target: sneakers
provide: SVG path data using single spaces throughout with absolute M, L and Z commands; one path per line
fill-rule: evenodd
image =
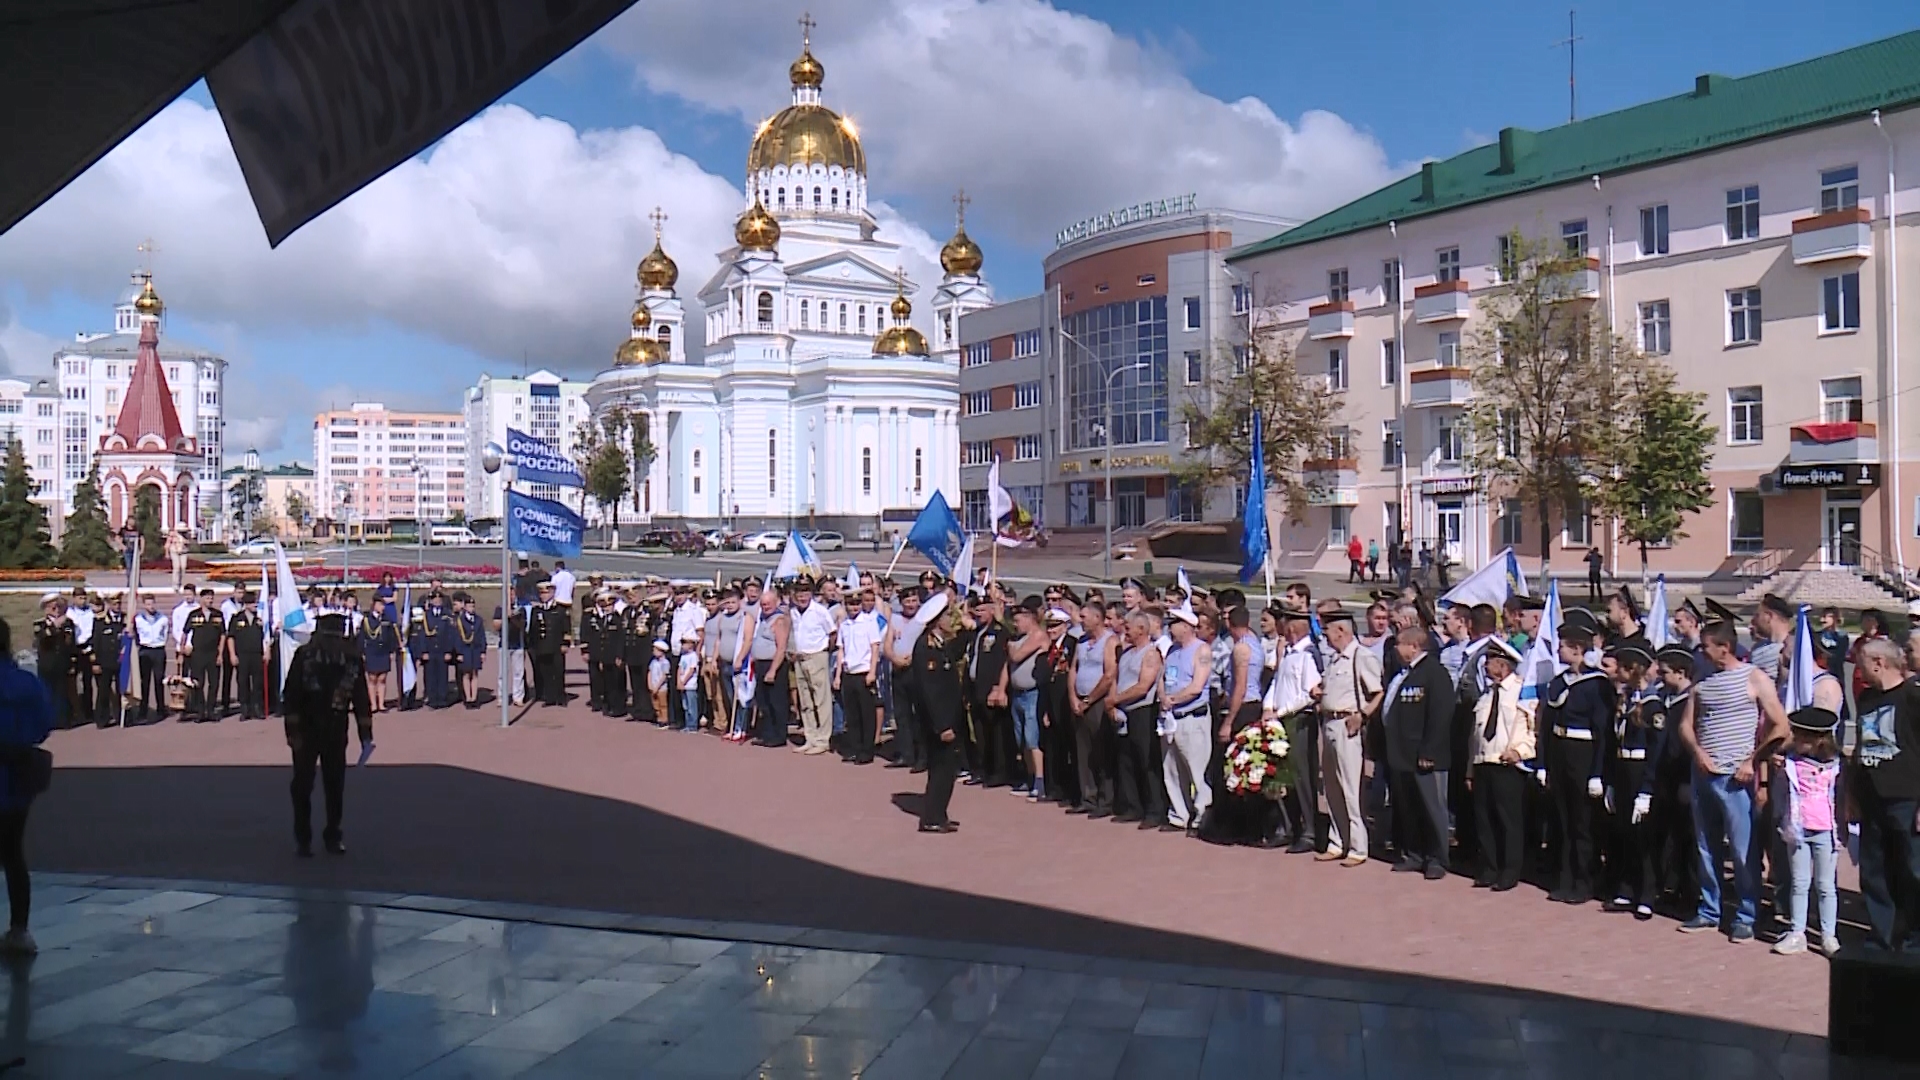
M 1824 935 L 1819 949 L 1828 959 L 1832 959 L 1839 953 L 1841 946 L 1836 935 Z
M 1804 953 L 1809 949 L 1804 933 L 1789 932 L 1778 939 L 1771 948 L 1772 953 L 1778 955 L 1792 955 Z
M 1690 934 L 1717 930 L 1719 927 L 1717 922 L 1699 915 L 1697 915 L 1675 927 L 1680 932 Z
M 1755 936 L 1754 928 L 1748 925 L 1737 923 L 1727 932 L 1730 942 L 1738 944 L 1753 940 Z M 1804 950 L 1804 941 L 1801 946 Z
M 0 940 L 0 953 L 21 956 L 31 956 L 37 954 L 37 945 L 30 933 L 25 927 L 15 927 L 9 929 Z

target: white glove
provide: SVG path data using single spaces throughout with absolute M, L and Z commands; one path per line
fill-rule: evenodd
M 1631 817 L 1631 824 L 1637 825 L 1650 813 L 1650 794 L 1636 794 Z
M 1600 798 L 1603 793 L 1603 784 L 1600 778 L 1594 777 L 1589 779 L 1587 786 L 1587 793 L 1590 798 Z
M 1614 812 L 1614 802 L 1613 789 L 1609 786 L 1604 789 L 1603 794 L 1603 807 L 1606 813 L 1610 815 Z
M 1540 786 L 1544 788 L 1548 786 L 1548 773 L 1546 769 L 1542 768 L 1537 771 L 1536 775 Z

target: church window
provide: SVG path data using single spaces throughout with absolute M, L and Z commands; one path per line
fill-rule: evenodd
M 809 317 L 810 305 L 804 300 L 799 303 L 799 328 L 804 329 L 809 328 Z
M 773 324 L 774 308 L 771 292 L 763 291 L 758 294 L 757 303 L 757 313 L 758 321 L 760 329 L 771 329 Z
M 776 492 L 777 480 L 778 434 L 777 430 L 770 430 L 768 438 L 768 492 L 770 496 Z
M 871 495 L 873 486 L 873 463 L 871 447 L 863 447 L 861 452 L 862 458 L 862 495 Z
M 657 339 L 662 347 L 662 352 L 670 352 L 672 336 L 672 327 L 669 325 L 662 325 L 657 332 Z
M 822 204 L 822 188 L 816 186 L 813 190 L 813 205 L 816 210 L 820 208 Z
M 781 209 L 786 209 L 786 191 L 784 187 L 777 188 L 777 207 Z
M 941 317 L 941 336 L 943 344 L 950 344 L 952 339 L 952 323 L 951 312 L 942 312 Z
M 819 304 L 819 328 L 823 331 L 827 330 L 829 326 L 828 307 L 827 302 L 823 300 Z
M 917 496 L 921 494 L 923 489 L 923 472 L 924 450 L 917 447 L 914 452 L 914 494 Z
M 847 304 L 843 303 L 839 305 L 838 316 L 838 329 L 840 333 L 846 333 L 848 329 L 848 309 Z
M 867 309 L 865 305 L 860 305 L 857 312 L 858 321 L 857 325 L 860 332 L 864 334 L 867 330 Z

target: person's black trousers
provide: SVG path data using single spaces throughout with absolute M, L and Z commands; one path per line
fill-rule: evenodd
M 527 656 L 532 686 L 530 701 L 545 703 L 548 699 L 546 689 L 547 677 L 546 662 L 543 654 L 527 650 Z
M 1157 706 L 1149 704 L 1127 710 L 1127 730 L 1125 734 L 1116 734 L 1116 750 L 1113 807 L 1117 818 L 1146 820 L 1157 824 L 1166 821 L 1167 809 L 1161 783 L 1157 774 L 1156 731 Z
M 143 720 L 157 715 L 153 712 L 153 701 L 157 698 L 159 702 L 159 716 L 167 712 L 164 684 L 167 663 L 165 650 L 161 647 L 141 647 L 138 652 L 138 659 L 141 705 L 140 712 Z
M 308 740 L 292 751 L 293 773 L 291 788 L 294 817 L 294 836 L 298 845 L 304 848 L 311 846 L 311 797 L 317 768 L 323 790 L 326 816 L 322 836 L 324 844 L 333 845 L 341 840 L 345 768 L 346 740 L 343 734 L 338 740 L 328 739 Z
M 1404 842 L 1401 847 L 1402 858 L 1419 860 L 1425 867 L 1447 869 L 1449 865 L 1446 798 L 1447 770 L 1426 771 L 1390 769 L 1389 781 L 1395 809 L 1395 820 L 1399 825 Z
M 28 926 L 31 903 L 30 875 L 24 854 L 24 834 L 29 808 L 24 806 L 14 810 L 0 811 L 0 867 L 4 867 L 10 912 L 10 927 L 23 929 Z
M 220 661 L 220 677 L 221 683 L 220 706 L 220 713 L 224 716 L 231 708 L 233 700 L 234 674 L 234 666 L 223 657 Z
M 189 653 L 188 662 L 188 677 L 193 682 L 188 696 L 187 715 L 199 720 L 214 720 L 219 718 L 215 713 L 215 681 L 218 675 L 218 657 L 200 657 Z
M 1652 830 L 1653 860 L 1656 894 L 1671 893 L 1682 908 L 1691 911 L 1697 906 L 1696 868 L 1698 859 L 1691 802 L 1691 779 L 1689 762 L 1684 755 L 1668 754 L 1656 765 L 1649 820 Z
M 865 674 L 843 673 L 841 681 L 841 701 L 845 722 L 843 753 L 850 759 L 863 763 L 873 760 L 877 703 L 873 686 L 868 685 Z
M 1557 738 L 1552 744 L 1552 759 L 1548 763 L 1549 793 L 1559 827 L 1559 851 L 1555 879 L 1556 890 L 1578 897 L 1591 897 L 1594 854 L 1592 823 L 1592 800 L 1588 793 L 1588 782 L 1592 772 L 1594 745 L 1591 741 Z
M 1067 698 L 1068 692 L 1065 680 L 1055 679 L 1049 683 L 1041 704 L 1042 714 L 1041 741 L 1044 753 L 1045 795 L 1064 805 L 1074 805 L 1080 800 L 1074 730 Z
M 594 686 L 594 702 L 601 712 L 610 716 L 621 716 L 625 710 L 625 681 L 620 667 L 610 660 L 602 662 L 596 658 L 590 666 L 591 676 Z
M 989 705 L 982 697 L 971 702 L 970 710 L 972 735 L 971 756 L 967 766 L 972 775 L 989 786 L 1003 786 L 1014 781 L 1016 773 L 1011 744 L 1012 724 L 1010 708 L 1005 705 Z
M 920 821 L 921 826 L 948 824 L 948 809 L 959 766 L 959 739 L 944 741 L 929 731 L 928 736 L 926 787 L 921 806 Z
M 1074 738 L 1074 759 L 1076 763 L 1081 800 L 1079 805 L 1094 813 L 1109 814 L 1113 808 L 1114 789 L 1113 728 L 1107 717 L 1107 706 L 1104 698 L 1090 704 L 1084 712 L 1070 717 Z
M 234 671 L 235 688 L 242 719 L 265 717 L 264 678 L 264 658 L 260 656 L 240 656 Z
M 1479 856 L 1479 877 L 1503 885 L 1512 885 L 1518 881 L 1525 869 L 1524 828 L 1524 805 L 1529 776 L 1515 765 L 1482 763 L 1472 765 L 1474 830 Z
M 1474 807 L 1474 793 L 1467 783 L 1469 767 L 1449 769 L 1449 785 L 1446 793 L 1450 820 L 1453 827 L 1453 837 L 1462 852 L 1478 851 L 1477 826 L 1480 816 Z M 1468 764 L 1472 757 L 1473 710 L 1469 708 L 1457 712 L 1451 733 L 1450 762 Z
M 119 720 L 118 665 L 117 656 L 102 659 L 102 671 L 93 675 L 89 689 L 94 699 L 94 714 L 97 726 L 107 726 Z
M 911 669 L 896 666 L 893 671 L 891 708 L 894 721 L 893 751 L 895 760 L 910 767 L 925 768 L 925 737 L 921 728 L 915 688 L 910 676 Z
M 783 663 L 774 673 L 773 682 L 766 681 L 770 660 L 753 660 L 752 665 L 755 681 L 756 741 L 765 746 L 787 746 L 791 709 L 791 701 L 789 685 L 789 665 Z
M 589 708 L 594 711 L 603 711 L 604 696 L 603 668 L 595 655 L 587 654 L 585 663 L 588 679 L 588 698 Z
M 555 652 L 547 654 L 536 654 L 534 660 L 539 699 L 543 704 L 565 705 L 565 658 L 563 653 Z
M 1601 575 L 1597 570 L 1590 573 L 1588 579 L 1589 603 L 1599 603 L 1602 598 L 1602 580 Z
M 1902 942 L 1895 937 L 1897 924 L 1904 932 L 1905 951 L 1911 957 L 1920 941 L 1920 833 L 1915 830 L 1917 800 L 1883 798 L 1868 781 L 1855 785 L 1861 823 L 1859 887 L 1869 918 L 1870 940 L 1887 951 Z
M 1656 846 L 1652 823 L 1644 819 L 1638 824 L 1632 823 L 1632 810 L 1646 767 L 1645 760 L 1616 760 L 1610 763 L 1608 780 L 1612 790 L 1613 807 L 1608 819 L 1605 872 L 1606 886 L 1601 892 L 1604 899 L 1624 898 L 1649 907 L 1656 895 L 1654 865 Z

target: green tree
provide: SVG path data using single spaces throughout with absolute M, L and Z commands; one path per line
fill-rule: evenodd
M 286 514 L 290 524 L 297 530 L 304 533 L 311 522 L 311 511 L 304 496 L 298 490 L 289 490 L 286 497 Z
M 650 439 L 650 428 L 647 415 L 643 413 L 630 413 L 616 408 L 615 412 L 623 416 L 628 434 L 628 453 L 635 475 L 631 485 L 631 492 L 633 507 L 636 513 L 640 512 L 642 488 L 645 476 L 658 454 Z M 726 516 L 728 508 L 722 507 L 722 517 Z
M 29 569 L 50 567 L 54 561 L 54 552 L 49 539 L 46 510 L 32 500 L 35 488 L 19 439 L 8 442 L 4 466 L 0 471 L 0 568 Z
M 1688 517 L 1712 505 L 1714 490 L 1708 472 L 1718 434 L 1705 409 L 1705 394 L 1679 390 L 1671 367 L 1655 358 L 1635 357 L 1623 364 L 1617 381 L 1624 393 L 1616 409 L 1621 425 L 1612 466 L 1596 479 L 1594 503 L 1601 512 L 1617 522 L 1622 533 L 1640 549 L 1643 583 L 1647 572 L 1649 547 L 1668 544 L 1687 535 L 1684 528 Z
M 1479 302 L 1480 315 L 1463 351 L 1475 391 L 1466 412 L 1471 438 L 1466 457 L 1487 487 L 1532 505 L 1536 515 L 1543 563 L 1550 553 L 1551 521 L 1575 507 L 1593 491 L 1597 470 L 1611 458 L 1617 444 L 1617 360 L 1623 352 L 1594 309 L 1585 255 L 1569 253 L 1558 240 L 1528 238 L 1515 231 L 1505 238 L 1506 256 L 1500 269 L 1505 283 Z
M 446 524 L 458 526 L 464 526 L 467 522 L 466 516 L 463 510 L 456 510 L 449 513 Z
M 266 531 L 260 526 L 264 518 L 263 509 L 265 501 L 264 478 L 257 473 L 250 473 L 243 470 L 228 493 L 228 510 L 232 522 L 237 529 L 250 529 L 255 533 Z
M 1262 413 L 1267 490 L 1283 494 L 1291 518 L 1301 520 L 1312 495 L 1312 483 L 1302 465 L 1312 458 L 1350 456 L 1339 449 L 1347 443 L 1346 429 L 1338 426 L 1340 402 L 1323 375 L 1301 371 L 1289 336 L 1277 329 L 1256 329 L 1250 347 L 1222 349 L 1214 356 L 1207 379 L 1180 407 L 1187 452 L 1176 457 L 1173 472 L 1179 482 L 1203 489 L 1246 480 L 1250 462 L 1252 412 Z
M 134 502 L 133 523 L 141 538 L 143 560 L 164 557 L 165 539 L 161 527 L 161 505 L 159 487 L 152 485 L 143 485 L 137 489 Z
M 583 474 L 585 494 L 593 498 L 604 513 L 611 512 L 611 524 L 617 533 L 619 522 L 619 504 L 632 488 L 632 464 L 627 450 L 628 417 L 624 410 L 614 409 L 599 420 L 582 423 L 577 435 L 578 452 L 584 463 Z
M 115 565 L 118 560 L 112 547 L 110 530 L 100 486 L 99 463 L 97 455 L 91 463 L 89 471 L 73 492 L 74 510 L 65 519 L 59 554 L 60 566 L 73 568 L 107 567 Z

